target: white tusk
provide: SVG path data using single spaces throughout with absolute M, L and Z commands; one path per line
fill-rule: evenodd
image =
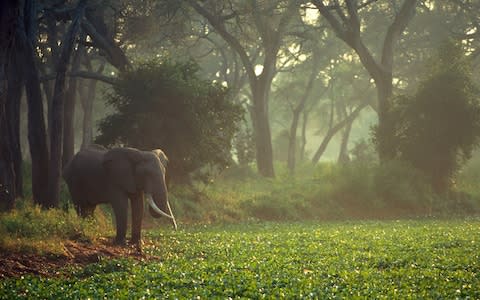
M 163 211 L 159 208 L 157 206 L 153 200 L 151 194 L 146 194 L 146 199 L 151 208 L 157 213 L 161 215 L 171 219 L 175 221 L 174 217 L 170 215 L 169 215 Z M 177 224 L 175 223 L 174 223 L 175 225 Z M 168 202 L 167 203 L 168 205 Z
M 169 201 L 167 201 L 167 206 L 170 214 L 172 218 L 172 220 L 175 230 L 177 230 L 177 224 L 174 216 L 170 206 Z

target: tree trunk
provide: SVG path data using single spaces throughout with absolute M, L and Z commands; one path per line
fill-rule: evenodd
M 273 152 L 271 140 L 271 133 L 269 121 L 268 106 L 268 94 L 265 90 L 266 86 L 259 84 L 253 94 L 253 118 L 254 134 L 256 150 L 256 157 L 257 167 L 260 174 L 265 177 L 274 177 L 273 156 Z
M 8 85 L 7 90 L 6 115 L 9 126 L 9 134 L 11 146 L 11 153 L 13 161 L 13 166 L 15 174 L 15 186 L 16 196 L 23 197 L 23 187 L 22 164 L 22 155 L 20 143 L 20 107 L 24 82 L 21 70 L 21 62 L 18 53 L 12 53 L 12 59 L 8 69 Z
M 85 148 L 92 143 L 93 139 L 93 103 L 95 95 L 96 84 L 96 80 L 81 80 L 85 86 L 80 89 L 81 100 L 83 112 L 82 131 L 82 140 L 81 149 Z M 90 92 L 93 91 L 93 93 Z
M 82 80 L 83 86 L 79 89 L 81 101 L 83 112 L 83 117 L 82 131 L 83 133 L 82 138 L 82 142 L 81 149 L 85 148 L 93 142 L 93 105 L 96 96 L 96 92 L 97 80 Z M 102 62 L 99 67 L 96 73 L 100 74 L 104 71 L 105 62 Z M 91 67 L 90 63 L 87 63 L 89 71 L 91 71 Z
M 11 150 L 12 146 L 12 142 L 10 138 L 8 120 L 6 114 L 5 108 L 7 100 L 6 93 L 6 85 L 5 70 L 4 70 L 6 63 L 4 58 L 5 54 L 0 52 L 1 59 L 2 61 L 0 67 L 0 79 L 1 83 L 0 92 L 0 134 L 2 137 L 2 142 L 0 145 L 0 211 L 10 210 L 14 208 L 15 198 L 15 176 L 12 153 Z
M 307 142 L 306 135 L 306 131 L 308 120 L 308 111 L 306 110 L 304 110 L 302 116 L 302 122 L 301 139 L 300 152 L 300 156 L 299 154 L 300 161 L 303 161 L 305 159 L 306 151 L 306 146 Z
M 330 127 L 321 144 L 314 155 L 312 159 L 312 163 L 317 164 L 327 147 L 330 141 L 336 133 L 346 126 L 349 122 L 353 122 L 357 116 L 358 116 L 362 109 L 366 107 L 369 104 L 366 102 L 362 104 L 361 104 L 357 107 L 356 107 L 354 111 L 344 119 L 338 123 L 334 126 L 330 126 Z
M 62 164 L 66 165 L 73 157 L 75 149 L 75 130 L 74 126 L 75 114 L 75 109 L 77 90 L 77 85 L 78 79 L 74 77 L 70 77 L 68 82 L 68 89 L 65 94 L 64 117 L 64 126 L 63 147 L 63 151 Z M 72 63 L 71 72 L 75 72 L 79 70 L 82 57 L 84 54 L 84 52 L 80 45 L 76 51 Z M 85 37 L 83 36 L 80 40 L 84 41 Z
M 32 43 L 35 39 L 35 33 L 26 25 L 25 27 L 21 26 L 17 30 L 17 39 L 19 42 L 19 47 L 15 50 L 20 53 L 24 58 L 22 68 L 24 73 L 27 104 L 28 104 L 28 136 L 30 152 L 32 163 L 32 191 L 34 203 L 46 207 L 48 196 L 48 150 L 46 138 L 46 133 L 43 104 L 38 69 L 36 63 L 36 52 L 35 47 Z M 27 23 L 32 23 L 36 18 L 36 11 L 33 0 L 26 0 L 24 17 Z
M 46 10 L 46 16 L 45 20 L 46 28 L 46 42 L 50 50 L 50 55 L 46 57 L 46 62 L 40 71 L 44 74 L 53 73 L 57 64 L 59 49 L 58 39 L 59 33 L 63 28 L 65 24 L 61 24 L 62 27 L 59 31 L 59 26 L 57 25 L 56 16 L 52 13 Z M 49 80 L 43 83 L 43 89 L 45 94 L 47 105 L 47 117 L 48 124 L 47 128 L 48 132 L 48 136 L 50 136 L 50 131 L 52 127 L 52 106 L 54 85 L 54 81 Z
M 1 139 L 0 148 L 0 211 L 13 209 L 15 201 L 15 176 L 12 153 L 12 145 L 9 120 L 6 112 L 9 90 L 12 78 L 9 77 L 9 66 L 11 62 L 10 56 L 15 53 L 14 46 L 15 36 L 15 31 L 18 26 L 20 11 L 19 3 L 16 1 L 9 0 L 0 2 L 0 135 Z
M 305 108 L 305 104 L 310 95 L 316 77 L 318 72 L 318 65 L 319 61 L 317 55 L 313 56 L 312 70 L 304 92 L 293 111 L 292 122 L 289 134 L 289 139 L 288 152 L 287 165 L 289 170 L 291 174 L 294 174 L 296 162 L 297 135 L 297 129 L 300 115 Z
M 390 98 L 392 94 L 392 81 L 380 81 L 376 82 L 378 103 L 378 118 L 379 120 L 377 128 L 377 149 L 380 161 L 385 161 L 394 158 L 395 154 L 395 150 L 392 147 L 393 143 L 392 139 L 394 136 L 393 132 L 394 132 L 389 116 L 390 106 Z
M 340 148 L 338 160 L 338 163 L 343 164 L 347 163 L 350 161 L 350 157 L 348 153 L 348 144 L 352 126 L 354 120 L 352 118 L 346 125 L 343 133 Z
M 59 206 L 60 186 L 60 182 L 62 170 L 63 131 L 65 91 L 66 73 L 67 69 L 74 46 L 75 38 L 80 27 L 80 23 L 84 13 L 86 0 L 81 0 L 77 6 L 75 16 L 72 21 L 62 42 L 62 47 L 56 68 L 56 76 L 54 92 L 52 103 L 52 127 L 50 131 L 50 162 L 49 185 L 48 193 L 49 197 L 47 205 L 50 208 Z
M 293 112 L 293 116 L 289 134 L 288 148 L 287 161 L 287 166 L 291 174 L 294 174 L 295 169 L 296 165 L 296 145 L 297 138 L 296 133 L 300 116 L 301 111 L 299 110 L 294 110 Z

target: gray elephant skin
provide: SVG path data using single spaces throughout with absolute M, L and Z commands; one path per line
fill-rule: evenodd
M 64 169 L 63 176 L 68 186 L 77 213 L 84 218 L 92 215 L 96 206 L 101 203 L 111 203 L 116 221 L 116 234 L 115 243 L 123 245 L 126 241 L 128 202 L 130 200 L 131 211 L 132 215 L 131 238 L 132 243 L 140 245 L 141 241 L 141 230 L 144 208 L 143 200 L 146 199 L 149 204 L 150 214 L 154 217 L 164 216 L 170 218 L 176 230 L 176 223 L 169 204 L 165 176 L 166 165 L 168 160 L 162 150 L 142 151 L 132 148 L 114 148 L 109 150 L 101 146 L 91 145 L 76 154 Z

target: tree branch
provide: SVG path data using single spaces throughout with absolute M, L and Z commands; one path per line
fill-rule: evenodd
M 388 29 L 384 42 L 383 47 L 382 55 L 381 64 L 385 67 L 391 72 L 393 64 L 393 57 L 394 45 L 400 35 L 405 29 L 409 22 L 414 16 L 417 0 L 405 0 L 398 14 L 396 15 L 394 20 Z
M 207 19 L 209 22 L 218 32 L 233 49 L 237 52 L 248 75 L 252 87 L 255 86 L 255 82 L 256 76 L 253 65 L 248 56 L 245 50 L 237 39 L 226 30 L 225 25 L 222 20 L 212 14 L 202 6 L 198 4 L 196 0 L 187 0 L 190 6 L 195 9 L 195 11 Z
M 92 72 L 86 71 L 77 71 L 75 72 L 70 72 L 66 74 L 69 77 L 75 77 L 88 79 L 92 79 L 104 82 L 105 83 L 113 85 L 117 82 L 117 79 L 113 77 L 104 76 L 104 75 Z M 43 82 L 46 81 L 54 80 L 56 76 L 56 74 L 47 74 L 49 75 L 42 76 L 39 80 Z
M 114 66 L 121 71 L 124 71 L 131 66 L 123 51 L 118 46 L 113 43 L 111 43 L 104 38 L 88 20 L 84 18 L 82 21 L 82 29 L 91 37 L 93 41 L 97 46 L 99 48 L 105 51 L 107 55 L 107 59 L 109 63 L 110 63 Z

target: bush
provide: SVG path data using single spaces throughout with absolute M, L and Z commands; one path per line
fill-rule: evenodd
M 375 192 L 386 209 L 401 214 L 410 213 L 421 214 L 425 215 L 431 213 L 433 202 L 433 195 L 432 190 L 425 175 L 419 171 L 415 169 L 408 163 L 396 160 L 392 160 L 379 165 L 376 170 L 374 177 Z
M 447 192 L 461 166 L 471 157 L 472 151 L 480 141 L 480 95 L 478 89 L 473 82 L 468 59 L 460 46 L 452 43 L 447 43 L 440 48 L 438 53 L 431 61 L 430 72 L 420 84 L 418 89 L 414 95 L 402 95 L 396 98 L 387 120 L 390 127 L 394 129 L 394 137 L 388 137 L 391 141 L 392 153 L 395 153 L 397 158 L 408 162 L 427 176 L 434 190 L 439 194 Z M 381 138 L 377 132 L 377 141 Z
M 373 176 L 377 167 L 363 162 L 355 162 L 344 165 L 336 165 L 336 171 L 330 179 L 333 185 L 331 198 L 341 206 L 351 211 L 352 213 L 357 212 L 363 214 L 367 211 L 379 206 L 378 200 L 376 196 L 374 187 Z
M 176 63 L 151 61 L 140 65 L 133 70 L 122 73 L 109 96 L 108 102 L 116 109 L 115 113 L 102 120 L 99 125 L 100 135 L 96 139 L 98 143 L 109 146 L 122 144 L 142 149 L 162 148 L 169 158 L 168 174 L 175 182 L 187 182 L 192 173 L 201 173 L 213 165 L 222 168 L 228 165 L 231 160 L 232 139 L 243 114 L 241 106 L 230 101 L 228 90 L 221 86 L 199 78 L 199 66 L 193 62 Z
M 276 165 L 277 177 L 272 179 L 256 176 L 242 168 L 240 172 L 251 175 L 242 178 L 238 177 L 238 170 L 234 168 L 216 180 L 204 185 L 197 184 L 191 187 L 174 186 L 170 193 L 176 215 L 181 222 L 218 222 L 222 223 L 241 222 L 253 220 L 286 221 L 355 219 L 382 218 L 399 218 L 428 216 L 469 215 L 479 211 L 480 203 L 475 197 L 467 193 L 458 191 L 439 196 L 433 192 L 427 177 L 407 163 L 400 161 L 392 161 L 384 164 L 370 163 L 363 161 L 355 161 L 347 164 L 321 163 L 316 166 L 300 165 L 296 177 L 289 176 L 285 165 Z

